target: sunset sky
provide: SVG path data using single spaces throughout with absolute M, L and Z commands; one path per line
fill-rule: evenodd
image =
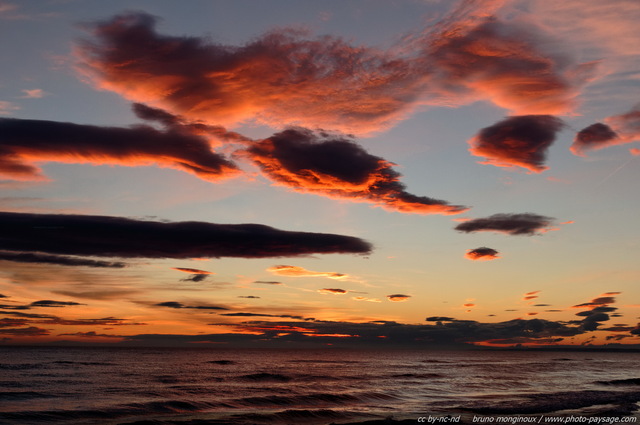
M 640 10 L 637 0 L 510 0 L 464 1 L 434 0 L 257 1 L 241 0 L 114 0 L 106 2 L 76 0 L 0 1 L 0 332 L 0 341 L 10 344 L 68 341 L 94 343 L 172 345 L 210 343 L 218 345 L 323 346 L 327 344 L 437 346 L 464 343 L 487 345 L 540 344 L 640 344 L 640 197 L 640 40 L 637 34 Z

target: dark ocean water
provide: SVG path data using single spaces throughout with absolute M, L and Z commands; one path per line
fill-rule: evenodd
M 493 421 L 497 416 L 537 417 L 564 416 L 637 418 L 640 398 L 640 353 L 485 351 L 454 351 L 278 350 L 176 349 L 142 348 L 32 348 L 2 347 L 0 351 L 0 423 L 5 424 L 253 424 L 310 424 L 350 423 L 389 417 L 416 420 L 421 417 L 441 417 L 461 415 L 461 422 Z

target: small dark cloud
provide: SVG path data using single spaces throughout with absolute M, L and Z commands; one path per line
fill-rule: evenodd
M 457 319 L 455 319 L 450 317 L 440 316 L 430 316 L 432 317 L 427 317 L 425 320 L 428 322 L 432 322 L 449 321 L 453 321 Z
M 259 299 L 262 297 L 256 296 L 238 296 L 238 298 L 253 299 Z
M 338 288 L 323 288 L 318 290 L 319 293 L 328 294 L 335 294 L 333 295 L 345 294 L 350 291 Z
M 479 247 L 481 248 L 472 249 L 468 250 L 466 254 L 465 253 L 465 258 L 476 261 L 482 261 L 493 260 L 499 258 L 498 251 L 494 249 L 486 247 Z
M 9 297 L 3 294 L 0 294 L 0 298 L 7 298 Z
M 0 260 L 4 260 L 9 261 L 25 263 L 54 264 L 68 266 L 79 266 L 101 268 L 123 268 L 127 266 L 124 262 L 114 262 L 94 260 L 82 258 L 77 258 L 68 256 L 50 255 L 39 253 L 9 252 L 11 251 L 0 251 Z
M 575 155 L 584 156 L 584 151 L 601 149 L 612 144 L 614 144 L 618 136 L 608 125 L 601 123 L 595 123 L 579 131 L 576 135 L 573 143 L 570 149 Z
M 547 307 L 552 305 L 549 304 L 535 304 L 532 306 L 537 307 Z
M 186 278 L 180 279 L 180 281 L 187 282 L 201 282 L 208 278 L 211 274 L 193 274 Z
M 627 144 L 640 141 L 640 105 L 637 105 L 629 111 L 623 114 L 607 117 L 604 123 L 597 123 L 589 126 L 577 133 L 572 146 L 571 150 L 574 154 L 584 156 L 584 151 L 602 149 L 610 146 Z M 636 148 L 632 153 L 638 152 Z
M 508 234 L 509 235 L 533 235 L 547 230 L 553 220 L 552 218 L 531 213 L 517 213 L 509 214 L 505 213 L 503 214 L 495 214 L 488 217 L 469 220 L 462 222 L 455 227 L 455 230 L 468 233 L 483 231 L 490 231 Z
M 400 302 L 407 301 L 410 297 L 411 299 L 411 295 L 401 294 L 392 294 L 386 296 L 389 301 L 396 302 Z
M 29 305 L 32 307 L 61 307 L 81 305 L 86 305 L 80 303 L 69 301 L 42 300 L 37 301 L 33 302 Z
M 399 181 L 401 175 L 392 168 L 393 164 L 379 157 L 370 154 L 348 136 L 321 132 L 317 133 L 303 128 L 290 128 L 252 145 L 246 149 L 245 156 L 255 162 L 267 177 L 281 184 L 301 192 L 313 193 L 334 198 L 351 199 L 355 201 L 369 202 L 387 209 L 407 213 L 436 214 L 457 214 L 469 209 L 463 206 L 451 205 L 447 202 L 423 196 L 416 196 L 405 191 L 405 185 Z
M 548 149 L 555 140 L 557 133 L 564 127 L 564 123 L 558 118 L 548 115 L 526 115 L 524 116 L 511 116 L 489 127 L 484 128 L 473 138 L 469 141 L 470 151 L 473 155 L 487 158 L 483 163 L 503 167 L 521 167 L 533 172 L 539 173 L 547 169 L 545 163 Z
M 55 214 L 39 214 L 0 212 L 0 225 L 3 229 L 0 239 L 0 249 L 40 252 L 67 255 L 138 258 L 173 258 L 230 257 L 253 258 L 292 256 L 300 256 L 323 253 L 369 253 L 372 248 L 368 242 L 354 237 L 331 234 L 285 231 L 258 224 L 217 224 L 202 222 L 166 222 L 148 221 L 117 217 Z
M 194 306 L 185 305 L 179 302 L 169 301 L 170 302 L 165 302 L 154 304 L 156 306 L 161 307 L 165 307 L 177 309 L 189 309 L 210 310 L 228 310 L 228 308 L 219 306 L 200 305 Z
M 261 284 L 274 285 L 283 285 L 283 283 L 278 281 L 254 281 L 253 283 Z

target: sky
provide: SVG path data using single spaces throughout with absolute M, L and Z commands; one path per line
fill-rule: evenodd
M 264 346 L 447 347 L 468 344 L 487 346 L 640 344 L 640 233 L 637 183 L 640 178 L 640 43 L 636 30 L 640 9 L 636 0 L 549 0 L 354 0 L 317 2 L 294 0 L 210 0 L 174 1 L 0 0 L 0 229 L 0 341 L 5 344 L 60 344 Z

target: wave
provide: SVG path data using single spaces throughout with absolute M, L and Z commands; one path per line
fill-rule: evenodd
M 259 382 L 288 382 L 292 380 L 292 377 L 280 374 L 270 373 L 255 373 L 253 374 L 243 375 L 237 378 L 246 381 Z
M 0 391 L 0 400 L 25 400 L 37 398 L 51 398 L 56 396 L 48 394 L 39 392 L 29 391 Z
M 314 406 L 337 405 L 354 404 L 375 401 L 384 401 L 395 400 L 396 397 L 383 393 L 367 392 L 369 393 L 351 394 L 319 393 L 293 396 L 275 396 L 249 397 L 238 399 L 232 404 L 243 406 L 259 407 L 272 406 Z
M 43 369 L 48 368 L 48 365 L 40 363 L 26 363 L 22 364 L 0 364 L 0 370 L 24 370 Z
M 115 363 L 103 362 L 91 362 L 71 361 L 53 361 L 55 362 L 51 362 L 51 364 L 62 364 L 69 365 L 88 366 L 113 366 L 117 365 Z
M 577 409 L 594 406 L 610 404 L 621 406 L 640 401 L 640 391 L 632 391 L 628 392 L 618 391 L 598 391 L 587 390 L 583 391 L 548 393 L 539 393 L 523 395 L 520 399 L 511 400 L 495 403 L 491 405 L 478 405 L 466 407 L 462 407 L 462 410 L 483 414 L 535 414 L 556 412 L 566 410 Z
M 640 378 L 631 378 L 627 379 L 622 379 L 606 381 L 596 381 L 597 384 L 608 385 L 640 385 Z
M 209 364 L 228 365 L 238 364 L 237 363 L 237 362 L 230 360 L 214 360 L 212 361 L 208 361 L 205 363 Z
M 77 420 L 88 419 L 114 419 L 122 417 L 135 416 L 144 416 L 148 417 L 154 414 L 166 414 L 189 413 L 197 412 L 212 409 L 216 407 L 225 406 L 208 403 L 188 401 L 172 400 L 166 401 L 156 401 L 140 403 L 133 403 L 101 409 L 83 410 L 72 410 L 23 411 L 2 413 L 0 417 L 4 419 L 17 421 L 21 424 L 42 422 L 47 423 L 58 421 L 67 421 L 73 419 Z

